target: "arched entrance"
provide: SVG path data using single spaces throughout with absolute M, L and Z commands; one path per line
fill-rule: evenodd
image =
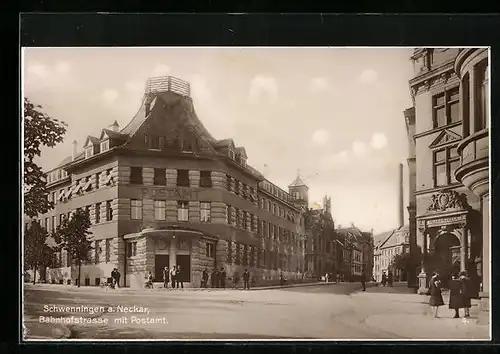
M 434 264 L 435 268 L 439 273 L 442 281 L 446 287 L 453 273 L 458 273 L 460 270 L 460 242 L 457 236 L 449 232 L 445 232 L 438 235 L 434 244 Z

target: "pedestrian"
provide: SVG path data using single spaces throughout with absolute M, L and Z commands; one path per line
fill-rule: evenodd
M 382 278 L 381 282 L 383 287 L 385 287 L 387 282 L 387 276 L 385 272 L 385 270 L 382 274 Z
M 245 271 L 243 274 L 244 285 L 244 289 L 246 289 L 250 290 L 249 282 L 250 278 L 250 274 L 246 268 Z
M 216 288 L 218 284 L 217 274 L 217 270 L 215 267 L 212 271 L 211 276 L 210 283 L 211 281 L 211 286 L 212 288 Z
M 280 274 L 280 286 L 284 286 L 285 282 L 284 276 L 282 272 Z
M 114 268 L 111 273 L 111 278 L 112 282 L 111 283 L 111 288 L 113 288 L 114 289 L 116 285 L 116 270 L 118 269 Z
M 176 288 L 176 281 L 177 271 L 176 266 L 173 266 L 170 272 L 170 277 L 173 290 L 174 289 Z
M 163 274 L 164 288 L 168 288 L 168 284 L 170 280 L 170 272 L 168 267 L 166 265 L 163 270 Z
M 361 279 L 362 291 L 366 291 L 366 278 L 365 271 L 363 270 L 361 275 Z
M 116 287 L 119 288 L 120 286 L 120 279 L 121 275 L 119 271 L 118 270 L 117 268 L 116 271 Z
M 207 269 L 205 268 L 202 274 L 202 286 L 203 288 L 207 288 L 208 284 L 208 281 L 209 277 Z
M 391 270 L 389 270 L 387 280 L 389 286 L 392 287 L 393 285 L 393 275 Z
M 180 265 L 177 265 L 176 276 L 176 288 L 179 288 L 179 284 L 182 289 L 183 289 L 183 270 Z
M 453 318 L 459 318 L 459 309 L 464 307 L 463 301 L 462 290 L 462 283 L 459 278 L 457 274 L 452 274 L 452 278 L 449 284 L 450 291 L 449 304 L 449 308 L 454 310 L 455 314 Z
M 236 289 L 238 288 L 240 279 L 239 274 L 236 270 L 233 275 L 233 288 Z
M 430 281 L 429 288 L 430 299 L 429 300 L 429 305 L 434 308 L 434 317 L 437 318 L 438 316 L 438 308 L 444 304 L 441 291 L 441 282 L 439 279 L 439 274 L 436 272 L 434 272 Z
M 226 283 L 226 273 L 224 267 L 222 267 L 220 268 L 219 277 L 219 283 L 221 288 L 224 289 L 225 289 Z
M 466 318 L 470 317 L 471 297 L 471 282 L 469 277 L 468 276 L 466 271 L 461 271 L 459 275 L 459 279 L 462 285 L 461 290 L 462 300 L 464 308 L 465 313 L 464 317 Z

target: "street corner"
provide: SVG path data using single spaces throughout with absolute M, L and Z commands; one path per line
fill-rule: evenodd
M 489 340 L 489 327 L 478 325 L 476 321 L 464 318 L 456 319 L 449 317 L 441 317 L 435 318 L 430 314 L 376 314 L 366 318 L 365 322 L 368 326 L 376 328 L 410 339 L 415 339 L 462 340 Z

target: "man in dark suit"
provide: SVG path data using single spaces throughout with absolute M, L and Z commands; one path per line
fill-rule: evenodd
M 362 291 L 366 291 L 366 276 L 364 268 L 361 275 L 361 279 Z
M 212 271 L 211 276 L 211 286 L 212 288 L 216 288 L 218 284 L 218 277 L 217 270 L 215 267 Z
M 243 274 L 244 285 L 244 289 L 246 289 L 250 290 L 249 282 L 250 278 L 250 272 L 249 274 L 248 269 L 245 269 L 245 272 Z
M 184 270 L 180 268 L 182 267 L 178 265 L 177 267 L 176 274 L 176 288 L 179 288 L 179 284 L 182 289 L 183 287 L 183 274 Z
M 205 269 L 202 274 L 202 286 L 203 288 L 207 288 L 208 284 L 208 281 L 209 277 L 207 269 L 205 267 Z
M 225 289 L 226 275 L 226 273 L 223 266 L 222 268 L 221 266 L 219 274 L 219 279 L 220 287 L 224 289 Z

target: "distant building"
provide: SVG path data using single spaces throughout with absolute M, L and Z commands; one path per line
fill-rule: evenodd
M 339 262 L 342 274 L 346 280 L 356 280 L 362 273 L 364 270 L 366 278 L 371 278 L 373 271 L 373 255 L 374 249 L 373 236 L 373 232 L 363 232 L 352 224 L 351 227 L 345 228 L 340 227 L 336 229 L 337 241 L 339 250 L 342 254 L 342 256 L 339 260 Z
M 429 278 L 433 271 L 438 271 L 445 284 L 453 272 L 467 270 L 472 280 L 477 294 L 483 299 L 482 304 L 488 309 L 490 268 L 489 249 L 490 245 L 489 216 L 489 126 L 490 120 L 488 54 L 488 48 L 447 49 L 417 48 L 411 57 L 415 69 L 413 78 L 409 82 L 414 106 L 404 112 L 411 146 L 409 161 L 410 165 L 410 189 L 415 197 L 410 205 L 410 234 L 416 233 L 416 240 L 424 253 L 424 260 L 419 278 L 419 293 L 427 293 Z
M 378 240 L 375 246 L 374 255 L 374 261 L 375 265 L 374 270 L 374 277 L 377 282 L 381 282 L 383 271 L 388 275 L 389 270 L 392 271 L 395 280 L 402 281 L 407 281 L 408 274 L 403 270 L 397 269 L 394 264 L 395 257 L 410 252 L 410 243 L 409 229 L 408 224 L 397 229 L 374 236 Z
M 307 237 L 305 251 L 305 255 L 306 269 L 308 277 L 318 279 L 326 273 L 337 274 L 337 250 L 335 246 L 335 228 L 333 219 L 331 213 L 331 197 L 324 196 L 323 207 L 317 203 L 313 203 L 311 207 L 306 214 L 306 233 Z

